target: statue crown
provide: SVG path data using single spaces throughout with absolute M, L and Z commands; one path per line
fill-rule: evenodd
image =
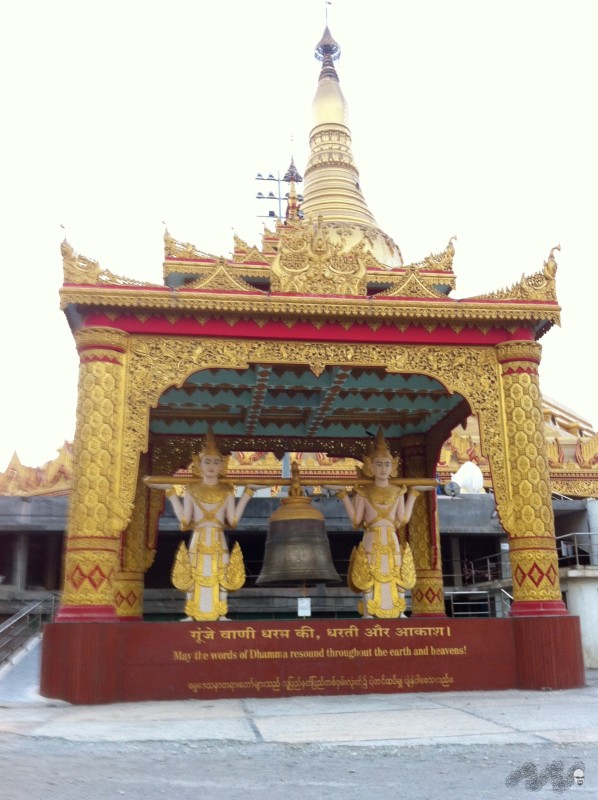
M 381 427 L 380 426 L 375 441 L 370 441 L 364 460 L 364 474 L 369 477 L 373 477 L 373 463 L 376 459 L 383 458 L 391 459 L 392 465 L 391 476 L 396 477 L 398 473 L 398 469 L 400 464 L 400 460 L 399 456 L 393 456 L 388 447 Z
M 219 457 L 224 461 L 226 460 L 226 456 L 220 450 L 216 440 L 210 427 L 209 427 L 201 449 L 198 453 L 193 456 L 192 461 L 192 471 L 196 473 L 200 473 L 200 462 L 205 456 Z
M 380 458 L 380 457 L 389 458 L 393 457 L 388 447 L 381 427 L 379 426 L 375 442 L 371 442 L 368 450 L 368 454 L 371 459 Z

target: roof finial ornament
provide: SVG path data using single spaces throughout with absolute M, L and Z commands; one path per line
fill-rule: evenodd
M 325 3 L 326 15 L 326 23 L 325 30 L 321 39 L 316 46 L 315 53 L 315 58 L 322 62 L 322 68 L 320 74 L 320 80 L 327 77 L 339 81 L 338 76 L 334 67 L 334 62 L 340 58 L 341 51 L 340 46 L 333 38 L 328 27 L 327 14 L 327 7 L 328 3 Z
M 558 250 L 560 253 L 561 248 L 560 243 L 551 249 L 548 259 L 544 263 L 544 273 L 547 277 L 552 278 L 556 277 L 557 267 L 557 263 L 554 254 L 555 250 Z
M 325 30 L 320 40 L 316 46 L 315 53 L 315 58 L 320 61 L 325 61 L 327 57 L 332 61 L 335 61 L 339 59 L 341 54 L 341 50 L 340 46 L 332 36 L 328 27 L 326 24 Z
M 294 158 L 291 156 L 291 163 L 283 178 L 285 182 L 289 183 L 289 191 L 286 196 L 287 198 L 287 208 L 285 218 L 287 222 L 301 219 L 302 215 L 300 211 L 299 196 L 296 188 L 296 184 L 302 182 L 303 180 L 294 163 Z
M 299 183 L 303 181 L 302 177 L 299 173 L 294 163 L 294 159 L 292 155 L 290 165 L 283 178 L 285 182 L 289 183 L 292 181 Z

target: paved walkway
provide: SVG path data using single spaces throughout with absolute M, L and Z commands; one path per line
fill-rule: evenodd
M 468 692 L 247 699 L 167 701 L 86 706 L 74 706 L 62 701 L 50 700 L 39 695 L 39 643 L 13 666 L 0 673 L 0 734 L 15 734 L 38 739 L 53 738 L 79 742 L 190 741 L 341 745 L 387 745 L 402 746 L 448 744 L 580 744 L 595 745 L 598 741 L 598 669 L 587 672 L 587 686 L 581 689 L 550 692 L 533 692 L 513 690 L 494 692 Z

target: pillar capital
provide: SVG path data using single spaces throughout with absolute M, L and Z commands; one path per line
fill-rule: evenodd
M 129 336 L 126 332 L 113 329 L 94 327 L 79 330 L 75 334 L 76 345 L 81 365 L 97 363 L 124 367 Z
M 90 327 L 88 328 L 83 328 L 75 332 L 74 336 L 78 352 L 81 353 L 91 349 L 97 349 L 112 350 L 116 353 L 126 353 L 127 343 L 130 337 L 128 333 L 117 329 L 100 327 Z
M 537 367 L 541 360 L 542 347 L 537 341 L 520 341 L 516 340 L 514 341 L 504 342 L 496 346 L 497 357 L 502 369 L 503 374 L 511 369 L 516 369 L 516 366 L 510 367 L 508 365 L 517 363 L 527 365 L 527 370 L 537 374 Z

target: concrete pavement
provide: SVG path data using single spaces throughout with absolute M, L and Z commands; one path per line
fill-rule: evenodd
M 38 692 L 40 646 L 38 641 L 14 665 L 0 674 L 0 734 L 12 734 L 39 739 L 55 738 L 74 742 L 193 741 L 295 744 L 405 746 L 447 744 L 580 744 L 595 745 L 598 741 L 598 671 L 588 671 L 587 686 L 581 689 L 550 692 L 535 692 L 512 690 L 497 692 L 445 692 L 404 694 L 243 699 L 167 701 L 86 706 L 77 706 L 41 697 Z

